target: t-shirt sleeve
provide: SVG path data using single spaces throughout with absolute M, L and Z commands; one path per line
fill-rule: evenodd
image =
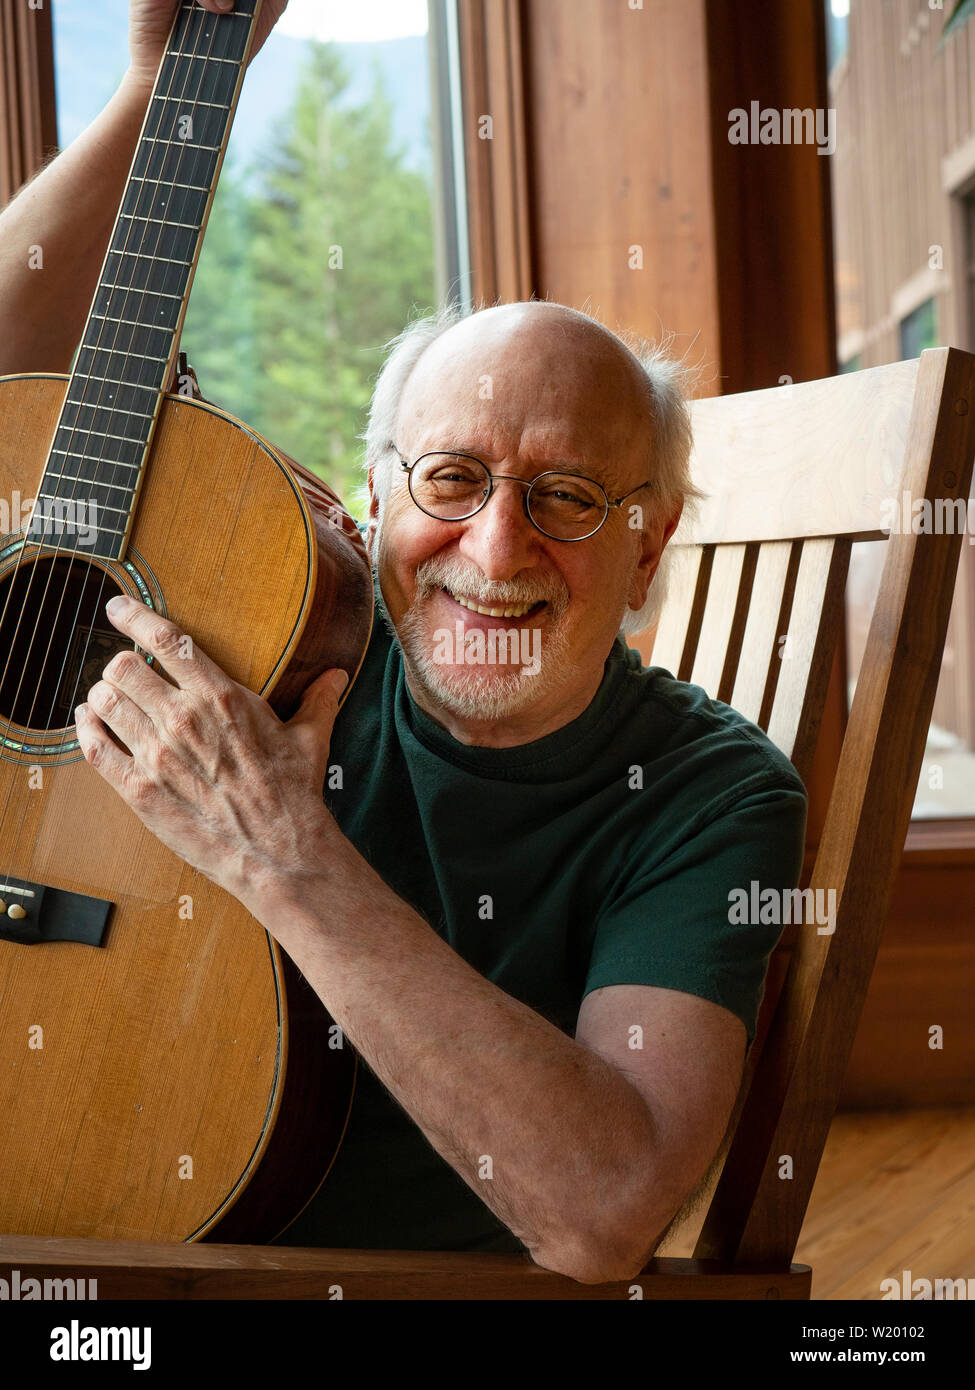
M 662 858 L 654 859 L 648 846 L 648 865 L 629 876 L 597 919 L 584 995 L 607 985 L 630 984 L 659 986 L 705 998 L 731 1011 L 745 1024 L 749 1045 L 753 1040 L 770 955 L 782 933 L 782 913 L 769 908 L 752 912 L 752 883 L 777 890 L 780 903 L 783 890 L 795 888 L 801 875 L 808 799 L 797 778 L 795 786 L 775 785 L 746 792 L 682 840 Z M 744 890 L 750 905 L 742 911 L 742 896 L 732 890 Z

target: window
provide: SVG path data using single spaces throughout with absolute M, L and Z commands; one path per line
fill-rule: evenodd
M 900 351 L 902 360 L 917 358 L 921 351 L 938 345 L 936 308 L 934 299 L 929 299 L 901 320 L 899 327 L 900 341 Z
M 237 416 L 329 483 L 357 515 L 363 511 L 360 433 L 384 345 L 417 312 L 428 312 L 450 288 L 456 293 L 467 263 L 458 240 L 457 189 L 463 185 L 455 151 L 440 148 L 451 135 L 449 12 L 453 0 L 415 0 L 350 6 L 342 0 L 293 0 L 246 76 L 199 262 L 181 342 L 206 398 Z M 58 113 L 62 145 L 79 133 L 113 92 L 127 65 L 128 0 L 104 0 L 96 7 L 73 0 L 54 0 Z
M 832 72 L 838 62 L 848 53 L 848 26 L 850 6 L 850 0 L 825 0 L 826 8 L 827 62 L 829 71 Z
M 975 218 L 968 203 L 968 248 L 956 251 L 955 228 L 966 224 L 941 176 L 946 163 L 957 162 L 971 136 L 969 112 L 975 109 L 975 70 L 960 62 L 973 33 L 970 25 L 938 50 L 944 16 L 923 7 L 910 13 L 883 0 L 859 0 L 842 20 L 850 35 L 846 60 L 830 82 L 830 97 L 835 106 L 838 137 L 832 168 L 838 334 L 847 345 L 845 370 L 917 358 L 923 350 L 948 342 L 975 351 L 975 316 L 967 312 L 975 259 Z M 956 588 L 930 729 L 913 809 L 915 820 L 975 819 L 975 546 L 963 537 Z M 846 596 L 849 694 L 852 699 L 886 553 L 883 542 L 854 544 Z M 877 64 L 877 51 L 889 56 Z

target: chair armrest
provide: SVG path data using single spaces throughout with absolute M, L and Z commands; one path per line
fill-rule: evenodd
M 631 1299 L 638 1284 L 644 1299 L 809 1299 L 811 1272 L 808 1266 L 792 1265 L 789 1270 L 729 1269 L 714 1261 L 663 1258 L 651 1260 L 637 1280 L 587 1286 L 534 1265 L 527 1256 L 487 1253 L 337 1250 L 311 1248 L 184 1243 L 128 1242 L 0 1235 L 0 1276 L 7 1281 L 10 1296 L 29 1279 L 97 1281 L 97 1299 L 299 1299 L 604 1300 Z M 77 1289 L 75 1295 L 87 1296 L 88 1287 Z

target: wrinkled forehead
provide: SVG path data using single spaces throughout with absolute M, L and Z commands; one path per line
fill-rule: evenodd
M 420 453 L 424 448 L 463 447 L 461 440 L 499 456 L 521 449 L 538 449 L 583 467 L 587 458 L 646 451 L 650 423 L 648 386 L 641 368 L 619 339 L 586 320 L 581 324 L 546 311 L 550 306 L 504 306 L 544 310 L 539 314 L 474 315 L 448 330 L 426 350 L 413 370 L 402 395 L 397 421 L 398 447 Z

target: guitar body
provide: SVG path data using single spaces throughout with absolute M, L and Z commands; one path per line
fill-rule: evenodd
M 50 687 L 29 706 L 7 685 L 0 721 L 0 884 L 15 880 L 43 886 L 63 925 L 93 898 L 109 904 L 100 945 L 77 939 L 0 940 L 0 1232 L 122 1240 L 273 1239 L 309 1200 L 335 1156 L 351 1103 L 354 1063 L 349 1047 L 338 1047 L 328 1014 L 269 936 L 238 902 L 165 848 L 83 758 L 76 744 L 67 696 Z M 368 642 L 374 608 L 370 567 L 358 530 L 323 484 L 306 494 L 291 470 L 260 437 L 209 404 L 167 394 L 163 399 L 124 559 L 56 560 L 50 547 L 26 543 L 18 516 L 0 542 L 0 613 L 18 567 L 39 577 L 22 608 L 23 623 L 73 649 L 71 622 L 106 636 L 81 650 L 71 683 L 81 701 L 117 646 L 128 645 L 104 617 L 104 602 L 116 591 L 132 594 L 174 621 L 235 680 L 267 696 L 283 719 L 292 713 L 305 686 L 328 666 L 343 666 L 354 679 Z M 65 376 L 0 378 L 0 498 L 30 500 L 35 493 L 65 394 Z M 31 671 L 6 617 L 2 661 L 24 661 L 28 686 Z M 69 603 L 40 608 L 43 580 Z M 27 928 L 0 915 L 0 929 Z

